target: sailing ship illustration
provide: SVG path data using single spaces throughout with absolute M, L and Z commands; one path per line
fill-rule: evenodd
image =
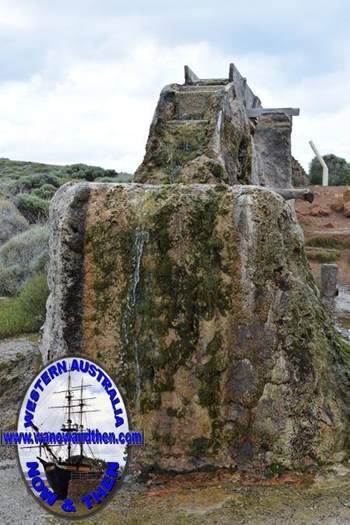
M 96 486 L 103 475 L 107 467 L 106 462 L 102 459 L 96 458 L 89 444 L 80 443 L 76 444 L 69 442 L 66 444 L 55 444 L 51 445 L 44 443 L 33 446 L 39 448 L 39 456 L 36 457 L 41 463 L 44 469 L 47 480 L 53 491 L 58 495 L 59 499 L 65 499 L 68 494 L 69 486 L 71 481 L 76 480 L 75 488 L 81 486 L 81 495 L 85 490 L 84 482 L 96 480 Z M 84 397 L 84 389 L 92 385 L 84 385 L 82 378 L 80 386 L 72 386 L 71 381 L 71 374 L 69 370 L 67 385 L 66 389 L 55 392 L 55 394 L 65 394 L 65 403 L 62 405 L 47 407 L 51 409 L 64 409 L 64 420 L 60 430 L 67 433 L 76 432 L 83 432 L 86 428 L 83 423 L 83 416 L 88 412 L 98 412 L 99 410 L 93 409 L 89 409 L 88 400 L 95 399 L 95 397 Z M 32 422 L 32 428 L 39 433 L 39 428 Z M 58 454 L 53 451 L 53 447 L 60 447 Z M 47 459 L 42 458 L 44 452 Z M 21 448 L 34 448 L 32 446 Z

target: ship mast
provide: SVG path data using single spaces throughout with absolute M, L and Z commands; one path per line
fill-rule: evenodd
M 71 377 L 71 371 L 69 368 L 68 372 L 67 389 L 54 392 L 55 394 L 65 393 L 66 402 L 65 405 L 51 406 L 47 408 L 54 409 L 62 408 L 66 409 L 67 417 L 63 423 L 61 429 L 62 432 L 75 432 L 79 429 L 81 433 L 84 429 L 83 422 L 83 414 L 90 412 L 97 412 L 100 410 L 85 410 L 90 406 L 84 401 L 95 399 L 95 397 L 83 397 L 83 390 L 91 386 L 88 384 L 83 385 L 83 379 L 81 379 L 81 385 L 72 386 Z M 69 462 L 72 456 L 72 442 L 69 440 L 67 444 L 67 461 Z M 83 457 L 83 443 L 79 442 L 80 452 L 80 461 Z M 80 390 L 80 397 L 75 399 L 74 395 Z M 73 415 L 79 415 L 79 423 L 74 422 L 77 418 Z
M 71 412 L 71 402 L 72 398 L 71 385 L 71 373 L 69 368 L 68 375 L 68 384 L 67 393 L 66 397 L 68 402 L 68 413 L 67 424 L 67 428 L 63 428 L 66 426 L 64 425 L 63 424 L 62 430 L 66 430 L 67 432 L 71 432 L 72 427 Z M 70 459 L 71 455 L 71 443 L 69 440 L 68 445 L 68 460 Z
M 79 404 L 80 410 L 79 414 L 80 418 L 80 432 L 82 432 L 83 428 L 83 408 L 84 404 L 83 399 L 83 378 L 81 379 L 80 398 L 80 402 Z M 80 446 L 80 456 L 82 459 L 83 455 L 83 443 L 81 439 Z
M 63 424 L 60 431 L 67 432 L 72 432 L 76 430 L 76 425 L 73 424 L 72 419 L 72 407 L 77 406 L 72 404 L 73 394 L 73 390 L 71 384 L 71 372 L 69 368 L 68 375 L 68 381 L 66 393 L 67 405 L 66 404 L 67 412 L 67 420 Z M 68 450 L 68 462 L 71 457 L 71 448 L 72 446 L 71 441 L 69 441 L 67 446 Z M 59 408 L 57 407 L 51 407 L 54 408 Z
M 68 369 L 67 389 L 56 391 L 52 393 L 57 394 L 65 394 L 66 402 L 64 405 L 52 406 L 46 407 L 50 409 L 66 409 L 67 418 L 66 418 L 61 427 L 61 432 L 75 432 L 79 429 L 81 433 L 84 429 L 83 422 L 83 414 L 90 412 L 99 412 L 98 409 L 87 410 L 83 408 L 89 408 L 89 405 L 85 401 L 95 399 L 95 396 L 89 397 L 84 397 L 83 394 L 84 389 L 93 386 L 89 384 L 83 384 L 83 379 L 81 379 L 81 385 L 72 386 L 71 379 L 71 370 Z M 40 453 L 43 447 L 52 457 L 55 462 L 60 463 L 62 462 L 61 458 L 58 458 L 51 449 L 53 447 L 62 447 L 62 444 L 53 444 L 49 445 L 45 443 L 37 445 L 25 446 L 20 448 L 39 448 Z M 68 454 L 67 459 L 68 463 L 72 456 L 72 444 L 70 439 L 67 444 Z M 83 457 L 83 444 L 81 439 L 80 445 L 80 461 Z M 73 421 L 74 414 L 79 415 L 79 424 Z M 37 432 L 39 432 L 39 428 L 32 422 L 32 428 Z M 80 398 L 74 398 L 74 394 L 78 392 L 80 389 Z

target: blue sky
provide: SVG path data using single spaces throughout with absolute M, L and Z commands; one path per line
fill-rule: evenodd
M 347 127 L 350 116 L 349 86 L 350 82 L 350 41 L 349 34 L 350 4 L 345 0 L 326 2 L 322 0 L 278 2 L 274 0 L 240 2 L 214 1 L 175 2 L 159 1 L 134 1 L 129 3 L 107 0 L 60 0 L 0 0 L 0 157 L 60 163 L 84 162 L 132 172 L 141 161 L 151 119 L 161 88 L 169 82 L 183 82 L 183 64 L 188 63 L 201 77 L 226 76 L 229 62 L 234 62 L 265 106 L 293 106 L 301 108 L 301 116 L 294 119 L 293 152 L 306 168 L 313 155 L 307 141 L 312 138 L 322 153 L 333 152 L 350 160 L 350 146 Z

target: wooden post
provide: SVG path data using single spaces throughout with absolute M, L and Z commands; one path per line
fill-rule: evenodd
M 334 298 L 338 293 L 337 286 L 337 282 L 338 266 L 335 264 L 329 264 L 323 263 L 325 264 L 321 264 L 321 295 L 328 298 Z

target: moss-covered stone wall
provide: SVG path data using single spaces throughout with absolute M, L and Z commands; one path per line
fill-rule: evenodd
M 337 454 L 347 454 L 348 403 L 347 345 L 340 343 L 319 301 L 318 292 L 305 258 L 302 235 L 289 206 L 274 192 L 259 187 L 216 185 L 184 185 L 90 184 L 83 239 L 82 295 L 70 299 L 72 308 L 81 313 L 80 351 L 98 359 L 110 370 L 125 393 L 134 428 L 145 430 L 146 445 L 137 450 L 136 459 L 142 467 L 181 471 L 205 468 L 244 468 L 279 464 L 289 467 L 301 466 L 309 461 L 330 461 Z M 55 355 L 71 350 L 64 336 L 51 341 Z M 70 323 L 64 307 L 53 323 L 64 325 Z M 66 246 L 61 257 L 69 264 L 70 251 Z M 56 279 L 64 293 L 60 271 L 56 266 Z M 53 284 L 51 293 L 59 302 L 60 298 Z M 60 207 L 59 198 L 54 205 Z

